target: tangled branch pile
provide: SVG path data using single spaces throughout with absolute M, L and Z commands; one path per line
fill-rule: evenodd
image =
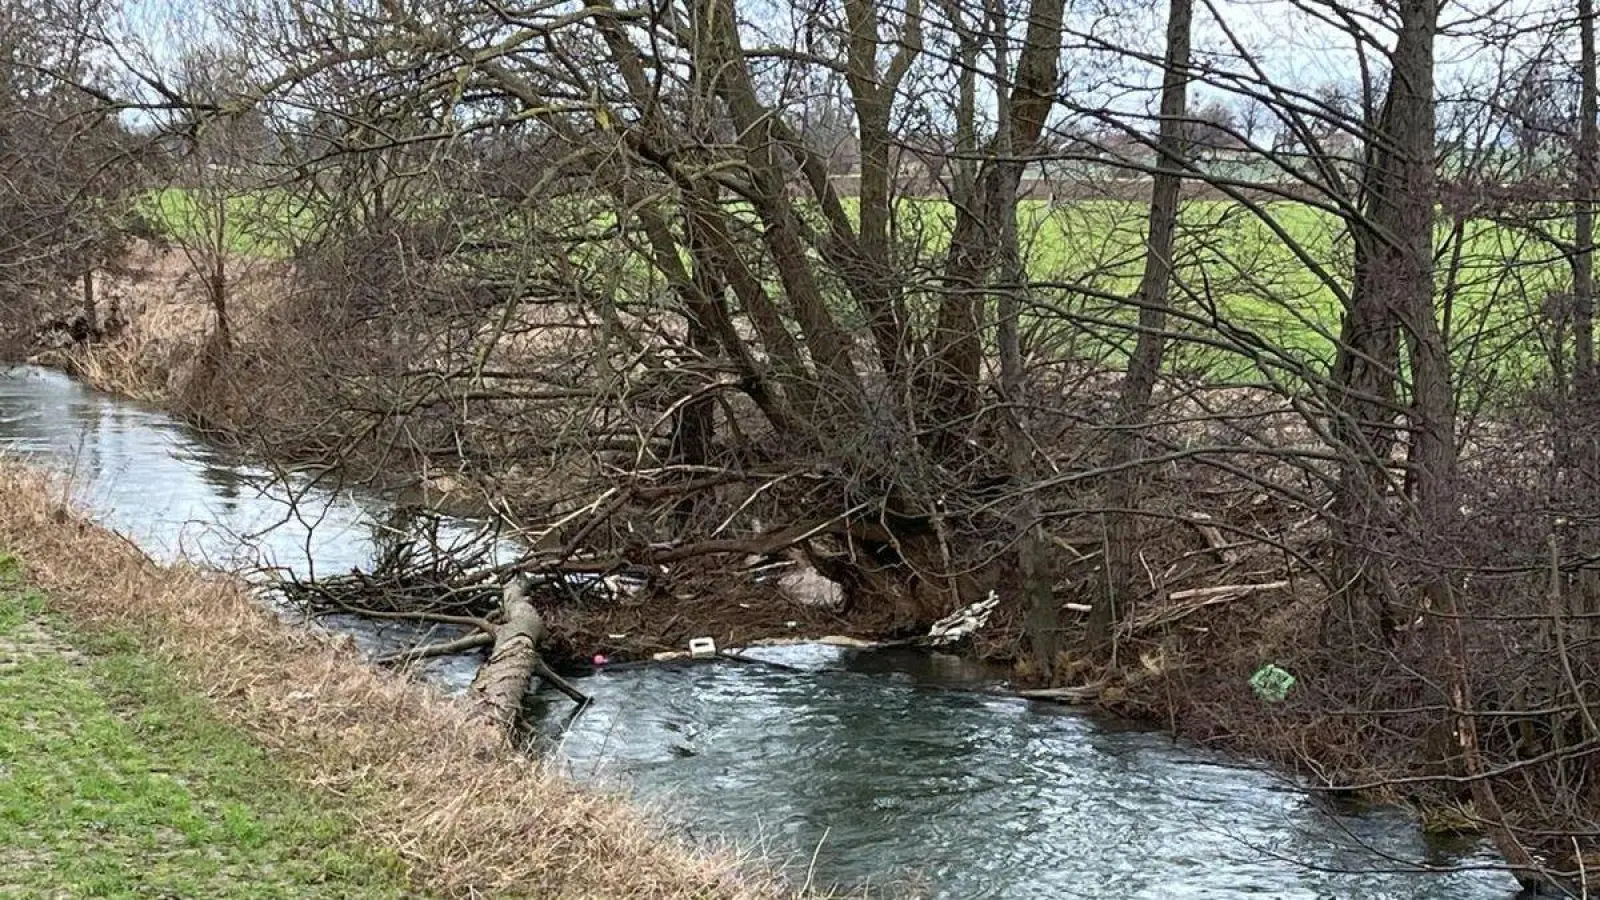
M 1330 784 L 1392 785 L 1472 809 L 1528 884 L 1578 873 L 1600 827 L 1590 622 L 1600 601 L 1600 427 L 1593 336 L 1597 97 L 1592 9 L 1552 22 L 1509 7 L 1486 13 L 1483 33 L 1441 35 L 1438 3 L 1396 0 L 1375 12 L 1285 5 L 1283 19 L 1361 54 L 1360 70 L 1326 85 L 1287 79 L 1229 23 L 1240 11 L 1202 9 L 1227 52 L 1197 60 L 1193 3 L 1171 0 L 1164 40 L 1120 10 L 1121 30 L 1060 1 L 779 3 L 784 15 L 733 0 L 583 5 L 371 4 L 355 14 L 312 0 L 221 5 L 180 72 L 152 53 L 125 103 L 144 108 L 167 184 L 158 201 L 189 278 L 157 292 L 203 313 L 182 354 L 139 329 L 82 355 L 84 371 L 114 374 L 116 353 L 182 362 L 135 369 L 205 424 L 265 452 L 414 477 L 412 487 L 511 522 L 529 550 L 526 571 L 603 575 L 627 565 L 730 575 L 775 562 L 800 564 L 837 587 L 839 615 L 888 631 L 922 628 L 993 593 L 1002 601 L 980 646 L 1046 683 L 1101 682 L 1185 729 L 1264 748 Z M 300 592 L 334 607 L 381 587 L 388 603 L 486 614 L 489 570 L 412 557 Z M 1446 82 L 1435 62 L 1450 41 L 1491 47 L 1505 65 Z M 1247 692 L 1248 675 L 1270 660 L 1295 670 L 1303 687 L 1269 710 Z M 652 593 L 662 623 L 697 598 L 668 587 Z M 1496 45 L 1498 34 L 1539 35 L 1527 48 Z

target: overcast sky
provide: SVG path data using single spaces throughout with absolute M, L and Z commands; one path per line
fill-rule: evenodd
M 1334 18 L 1326 2 L 1275 0 L 1196 0 L 1195 51 L 1244 72 L 1225 36 L 1223 25 L 1251 49 L 1251 57 L 1277 83 L 1304 90 L 1331 83 L 1352 88 L 1359 84 L 1360 53 L 1352 34 L 1328 21 Z M 1447 31 L 1438 43 L 1438 82 L 1445 92 L 1462 82 L 1495 70 L 1506 56 L 1524 56 L 1549 33 L 1547 29 L 1531 29 L 1513 43 L 1494 35 L 1508 23 L 1550 23 L 1572 15 L 1549 0 L 1452 0 L 1440 13 Z M 1164 38 L 1166 0 L 1069 0 L 1071 26 L 1084 37 L 1068 38 L 1069 45 L 1082 45 L 1085 37 L 1159 56 Z M 205 23 L 208 0 L 127 0 L 119 25 L 124 34 L 138 37 L 157 60 L 172 60 L 212 30 Z M 1100 62 L 1079 51 L 1070 51 L 1065 63 L 1087 82 L 1107 83 L 1107 103 L 1120 107 L 1153 103 L 1154 67 L 1127 66 L 1113 76 L 1096 69 Z M 796 16 L 787 0 L 738 0 L 742 12 L 761 24 L 759 39 L 795 42 Z M 1391 42 L 1375 2 L 1361 0 L 1341 6 L 1377 45 Z M 1198 85 L 1194 95 L 1198 104 L 1220 96 L 1216 88 Z M 1375 71 L 1383 70 L 1381 58 L 1370 46 L 1363 49 Z M 1575 27 L 1562 36 L 1565 45 L 1575 45 Z M 1575 58 L 1575 46 L 1563 46 L 1562 51 Z

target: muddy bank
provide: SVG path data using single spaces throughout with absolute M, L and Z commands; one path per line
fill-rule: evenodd
M 867 645 L 920 637 L 925 632 L 897 625 L 890 617 L 845 610 L 792 596 L 775 582 L 740 571 L 716 571 L 715 565 L 687 565 L 645 580 L 631 577 L 577 577 L 560 584 L 536 580 L 527 593 L 549 632 L 541 651 L 551 665 L 568 672 L 589 672 L 598 656 L 606 664 L 638 662 L 685 654 L 694 639 L 711 638 L 718 648 L 748 647 L 757 644 L 837 636 Z M 489 619 L 494 615 L 498 582 L 486 581 L 481 595 L 445 606 L 399 598 L 376 583 L 340 594 L 337 602 L 317 595 L 346 580 L 342 578 L 282 588 L 287 602 L 314 615 L 369 615 L 384 621 L 411 621 L 423 626 L 441 616 Z

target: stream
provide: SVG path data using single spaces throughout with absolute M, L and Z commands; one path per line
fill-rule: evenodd
M 564 697 L 550 699 L 537 726 L 552 757 L 578 780 L 625 789 L 694 838 L 725 842 L 766 855 L 799 882 L 949 898 L 1415 898 L 1460 900 L 1515 897 L 1516 885 L 1481 841 L 1428 838 L 1401 810 L 1338 809 L 1245 762 L 1118 721 L 1001 696 L 999 675 L 955 656 L 806 645 L 748 651 L 777 665 L 720 661 L 601 670 L 579 684 L 596 702 L 573 722 Z M 276 564 L 303 573 L 347 570 L 369 559 L 371 522 L 386 504 L 375 494 L 321 489 L 304 481 L 285 488 L 268 470 L 232 458 L 162 413 L 95 392 L 52 370 L 23 366 L 0 370 L 0 450 L 67 473 L 76 500 L 160 560 L 186 556 L 224 569 Z M 356 621 L 332 621 L 370 652 L 415 635 Z M 454 691 L 470 683 L 476 659 L 435 660 L 426 674 Z

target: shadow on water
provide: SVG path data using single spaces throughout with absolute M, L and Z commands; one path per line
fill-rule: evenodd
M 583 680 L 596 703 L 574 721 L 565 701 L 544 704 L 538 727 L 550 755 L 579 779 L 625 785 L 691 836 L 754 846 L 822 885 L 914 885 L 919 895 L 958 898 L 1505 898 L 1515 887 L 1478 843 L 1430 841 L 1400 811 L 1333 809 L 1240 762 L 1121 724 L 995 695 L 1003 675 L 954 656 L 802 646 L 749 651 L 784 668 L 729 661 L 601 671 Z M 385 504 L 377 497 L 278 484 L 266 473 L 210 447 L 164 415 L 95 393 L 52 371 L 23 367 L 0 371 L 0 447 L 71 473 L 75 497 L 159 559 L 188 555 L 222 566 L 277 565 L 299 572 L 346 570 L 369 560 L 371 522 Z M 464 690 L 474 672 L 471 659 L 435 661 L 426 671 L 447 689 Z M 336 622 L 370 651 L 409 636 L 355 622 Z

